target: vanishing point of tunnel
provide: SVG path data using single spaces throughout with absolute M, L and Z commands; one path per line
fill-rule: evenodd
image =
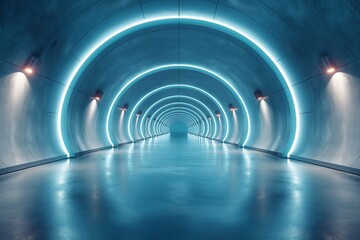
M 360 239 L 360 2 L 354 0 L 79 0 L 1 0 L 0 5 L 0 239 L 167 239 Z

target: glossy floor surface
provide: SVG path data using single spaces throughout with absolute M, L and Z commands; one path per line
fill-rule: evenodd
M 0 239 L 357 239 L 360 235 L 360 177 L 358 176 L 296 161 L 290 161 L 254 151 L 247 150 L 189 135 L 166 136 L 123 146 L 117 149 L 98 152 L 66 161 L 62 161 L 0 176 L 0 210 Z

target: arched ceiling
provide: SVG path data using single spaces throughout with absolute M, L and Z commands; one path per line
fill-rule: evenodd
M 156 36 L 159 40 L 162 50 L 146 46 L 148 42 L 152 43 L 154 42 L 159 43 L 152 38 L 148 39 L 145 37 L 143 42 L 135 38 L 130 38 L 135 40 L 142 47 L 122 49 L 122 52 L 128 53 L 127 58 L 121 55 L 115 57 L 111 54 L 104 53 L 106 48 L 105 47 L 111 48 L 106 52 L 111 53 L 112 48 L 115 44 L 113 39 L 119 38 L 119 36 L 125 30 L 121 30 L 111 37 L 104 38 L 112 41 L 112 44 L 102 41 L 101 45 L 97 45 L 97 50 L 93 49 L 76 69 L 73 75 L 69 79 L 69 83 L 71 87 L 83 92 L 86 92 L 81 89 L 81 82 L 79 85 L 79 79 L 86 82 L 95 80 L 92 79 L 99 79 L 100 83 L 104 81 L 110 81 L 110 84 L 105 84 L 106 87 L 110 86 L 110 94 L 107 95 L 113 99 L 108 112 L 106 122 L 107 137 L 111 145 L 115 145 L 110 133 L 109 124 L 109 118 L 115 102 L 128 87 L 135 89 L 137 94 L 141 93 L 141 89 L 145 89 L 148 90 L 149 86 L 143 84 L 137 87 L 133 85 L 139 80 L 143 80 L 145 76 L 156 73 L 157 71 L 170 70 L 165 67 L 170 64 L 165 62 L 165 63 L 159 65 L 157 62 L 158 60 L 156 56 L 160 55 L 160 62 L 169 57 L 171 59 L 166 61 L 177 61 L 177 65 L 170 63 L 171 65 L 175 65 L 174 71 L 169 73 L 161 77 L 157 76 L 160 80 L 156 89 L 160 89 L 162 85 L 166 86 L 166 82 L 162 79 L 170 79 L 176 77 L 179 84 L 183 84 L 183 82 L 191 82 L 184 85 L 190 85 L 194 82 L 201 85 L 196 88 L 208 94 L 208 92 L 214 92 L 218 95 L 222 95 L 222 100 L 226 100 L 226 96 L 231 96 L 232 94 L 227 94 L 223 91 L 217 85 L 206 79 L 203 79 L 198 76 L 189 76 L 186 72 L 182 74 L 184 68 L 197 71 L 199 69 L 217 80 L 230 89 L 238 100 L 238 104 L 234 104 L 240 106 L 244 113 L 243 113 L 246 117 L 246 135 L 245 139 L 240 145 L 246 145 L 250 137 L 251 127 L 251 123 L 249 111 L 245 101 L 253 103 L 253 101 L 249 100 L 250 96 L 256 89 L 251 81 L 251 84 L 245 81 L 241 81 L 238 77 L 242 74 L 237 72 L 240 63 L 239 58 L 242 54 L 235 55 L 237 60 L 231 60 L 231 53 L 230 58 L 226 56 L 225 52 L 226 46 L 230 45 L 235 49 L 231 44 L 227 44 L 230 38 L 233 42 L 234 40 L 233 36 L 226 33 L 227 38 L 220 39 L 216 39 L 208 45 L 203 43 L 208 39 L 213 38 L 213 35 L 198 39 L 193 37 L 195 35 L 194 29 L 204 35 L 205 31 L 196 26 L 192 30 L 184 35 L 189 35 L 188 39 L 185 36 L 184 45 L 181 44 L 182 37 L 181 33 L 187 25 L 183 26 L 182 22 L 179 22 L 179 19 L 174 18 L 175 19 L 155 20 L 154 23 L 162 30 L 154 30 L 151 32 L 156 32 Z M 108 77 L 96 76 L 96 74 L 87 74 L 85 68 L 89 66 L 91 62 L 95 62 L 99 64 L 101 60 L 105 60 L 107 56 L 110 63 L 115 62 L 118 64 L 127 66 L 129 63 L 133 65 L 127 67 L 128 72 L 130 72 L 131 67 L 135 68 L 136 75 L 128 80 L 126 79 L 119 81 L 112 80 L 118 78 L 114 74 L 115 70 L 109 71 L 113 74 Z M 232 31 L 234 35 L 239 35 L 236 40 L 248 49 L 252 49 L 253 54 L 260 59 L 264 58 L 262 62 L 269 62 L 273 61 L 268 53 L 264 52 L 260 55 L 263 49 L 257 49 L 257 46 L 248 46 L 249 42 L 253 45 L 256 44 L 240 33 L 227 27 L 224 28 L 223 31 Z M 282 143 L 291 147 L 292 148 L 297 129 L 296 124 L 297 116 L 287 118 L 289 122 L 295 121 L 295 122 L 290 125 L 293 126 L 291 130 L 290 139 L 286 139 L 288 143 Z M 227 104 L 218 104 L 224 116 L 227 126 L 224 137 L 220 137 L 223 141 L 227 140 L 229 133 L 229 121 L 226 113 L 222 105 L 227 105 Z M 278 80 L 278 85 L 284 85 L 288 84 L 287 79 L 281 75 L 282 73 L 273 62 L 273 66 L 269 66 L 268 69 L 272 69 L 276 68 L 279 72 L 272 74 L 275 75 L 282 76 Z M 170 46 L 168 51 L 163 41 L 162 36 L 170 36 L 171 34 L 175 36 L 173 42 L 175 42 L 172 49 Z M 220 68 L 215 66 L 219 66 L 224 65 L 221 72 L 233 73 L 231 74 L 225 74 L 235 77 L 236 75 L 236 79 L 230 80 L 208 68 Z M 170 21 L 178 22 L 176 26 L 169 26 L 178 30 L 173 33 L 168 33 L 162 34 L 163 28 Z M 294 111 L 296 116 L 296 105 L 290 106 L 295 103 L 293 93 L 290 91 L 288 98 L 285 105 L 289 105 L 289 108 L 294 107 Z M 208 23 L 213 26 L 212 30 L 219 26 L 222 27 L 219 23 L 214 23 L 206 21 L 190 20 L 198 24 L 204 24 Z M 197 62 L 197 61 L 192 58 L 196 58 L 197 55 L 202 59 L 208 59 L 212 61 L 198 61 L 198 64 L 203 64 L 201 65 L 196 65 L 192 62 Z M 146 98 L 142 97 L 135 105 L 136 109 L 146 99 L 149 94 L 145 94 Z M 131 124 L 131 115 L 128 124 L 128 134 L 133 142 L 130 124 Z M 221 49 L 223 54 L 218 53 L 214 54 L 210 50 L 210 54 L 208 49 Z M 114 92 L 111 87 L 116 84 L 121 85 L 113 88 L 121 90 L 115 90 L 115 97 L 111 97 L 111 92 Z M 247 98 L 242 97 L 239 91 L 239 89 L 247 93 Z M 183 59 L 181 52 L 188 55 L 189 60 Z M 147 58 L 151 59 L 151 65 L 143 63 Z M 80 78 L 85 75 L 90 76 L 91 80 L 82 79 Z M 147 83 L 152 86 L 156 86 L 156 82 L 153 80 Z M 141 26 L 143 30 L 149 28 L 143 24 L 134 26 Z M 237 66 L 225 66 L 235 62 L 237 62 Z M 149 57 L 143 54 L 149 48 Z M 274 81 L 262 81 L 266 84 L 274 83 Z M 223 42 L 223 46 L 217 47 L 216 43 L 219 43 Z M 243 63 L 245 60 L 250 58 L 249 55 L 245 55 Z M 95 55 L 96 51 L 101 51 L 102 54 Z M 156 54 L 152 51 L 162 52 L 164 54 Z M 83 86 L 90 86 L 94 87 L 95 83 L 91 85 L 87 84 Z M 142 53 L 137 53 L 138 49 L 142 49 Z M 182 21 L 188 22 L 188 19 L 180 19 Z M 204 49 L 199 51 L 193 51 L 193 49 Z M 182 61 L 187 61 L 191 63 L 182 63 Z M 265 86 L 266 91 L 271 88 Z M 210 94 L 209 94 L 213 99 L 217 99 Z M 262 76 L 262 80 L 268 77 Z M 140 36 L 147 36 L 145 33 Z M 205 89 L 211 87 L 212 89 L 203 90 Z M 127 44 L 132 40 L 127 40 Z M 135 53 L 131 52 L 135 48 Z M 134 57 L 135 55 L 135 60 L 130 60 Z M 102 69 L 106 69 L 103 64 Z M 135 109 L 131 113 L 133 116 Z M 220 55 L 225 57 L 221 59 Z M 149 23 L 153 23 L 152 19 Z M 174 51 L 174 47 L 178 51 Z M 120 63 L 124 60 L 124 64 Z M 94 88 L 91 92 L 95 92 Z M 66 126 L 62 128 L 66 130 Z M 64 142 L 66 140 L 63 135 Z M 123 35 L 128 37 L 130 35 Z M 126 28 L 130 30 L 132 28 Z M 172 41 L 166 41 L 167 43 Z M 263 55 L 266 55 L 265 59 Z M 260 62 L 258 59 L 256 62 Z M 107 66 L 110 64 L 104 64 Z M 94 71 L 97 73 L 100 71 Z M 153 93 L 156 90 L 152 90 Z M 65 100 L 65 106 L 67 104 Z M 228 103 L 232 103 L 229 100 Z M 195 79 L 200 79 L 196 81 Z M 101 73 L 105 70 L 101 71 Z
M 312 2 L 300 1 L 217 1 L 163 0 L 93 1 L 33 1 L 29 3 L 22 1 L 2 1 L 0 19 L 3 36 L 0 40 L 1 72 L 5 79 L 15 79 L 12 73 L 20 70 L 30 55 L 41 58 L 42 62 L 37 72 L 22 79 L 25 87 L 28 81 L 33 90 L 20 101 L 8 104 L 13 108 L 24 104 L 32 113 L 24 126 L 45 123 L 37 133 L 41 137 L 51 132 L 51 146 L 45 155 L 38 153 L 37 142 L 29 136 L 26 150 L 36 158 L 67 153 L 76 153 L 123 143 L 147 137 L 141 133 L 146 127 L 142 120 L 148 115 L 155 118 L 157 109 L 168 111 L 180 111 L 176 104 L 169 108 L 163 106 L 180 101 L 198 108 L 200 117 L 194 127 L 213 134 L 216 139 L 278 154 L 299 156 L 303 159 L 317 159 L 341 165 L 353 166 L 360 155 L 358 151 L 348 151 L 342 142 L 347 141 L 354 150 L 360 141 L 357 134 L 360 130 L 352 120 L 358 116 L 359 106 L 354 104 L 346 111 L 341 111 L 349 102 L 344 95 L 353 95 L 359 100 L 358 65 L 360 45 L 356 39 L 360 34 L 360 29 L 356 27 L 360 19 L 358 2 L 337 0 Z M 337 73 L 333 75 L 325 75 L 317 62 L 326 52 L 336 61 Z M 158 124 L 162 131 L 169 130 L 169 124 L 181 122 L 188 125 L 191 118 L 184 113 L 179 113 Z M 344 125 L 346 129 L 334 127 L 334 134 L 328 134 L 322 139 L 324 127 Z M 342 93 L 332 91 L 327 81 L 339 82 Z M 338 156 L 345 152 L 352 161 L 340 162 L 332 156 Z M 256 101 L 253 92 L 259 89 L 266 100 Z M 335 153 L 329 148 L 331 144 L 340 144 L 342 148 Z M 100 101 L 95 101 L 94 96 L 99 89 L 104 93 Z M 17 130 L 3 130 L 4 135 L 17 135 Z M 319 142 L 322 150 L 313 150 L 312 145 Z M 161 100 L 172 96 L 180 96 L 189 98 L 172 98 L 157 104 Z M 10 117 L 3 120 L 5 126 L 13 121 Z M 118 110 L 125 104 L 130 105 L 127 111 Z M 229 111 L 228 104 L 233 104 L 237 111 Z M 347 79 L 352 88 L 337 79 Z M 321 102 L 334 102 L 330 108 Z M 208 123 L 207 115 L 218 125 Z M 338 117 L 351 113 L 354 118 Z M 3 89 L 11 89 L 13 85 L 7 84 Z M 136 114 L 142 112 L 136 125 Z M 348 134 L 355 128 L 355 135 Z M 221 114 L 220 118 L 215 117 L 216 112 Z M 191 99 L 202 102 L 205 107 Z

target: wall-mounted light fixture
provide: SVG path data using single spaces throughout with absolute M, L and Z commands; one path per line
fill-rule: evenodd
M 27 74 L 31 74 L 29 75 L 36 73 L 38 70 L 42 61 L 41 58 L 34 56 L 30 56 L 27 60 L 23 68 L 23 71 Z
M 211 118 L 208 114 L 207 116 L 207 119 L 210 120 L 211 120 Z
M 323 56 L 322 57 L 318 59 L 318 63 L 322 71 L 322 72 L 330 74 L 335 72 L 336 70 L 336 65 L 334 61 L 330 55 L 328 54 L 323 54 Z
M 215 111 L 216 116 L 219 117 L 222 115 L 217 111 Z
M 257 90 L 253 92 L 254 96 L 256 99 L 256 100 L 260 100 L 260 101 L 265 99 L 266 97 L 262 94 L 260 90 Z
M 129 107 L 128 104 L 125 104 L 124 106 L 119 109 L 122 111 L 126 111 L 128 108 Z
M 96 101 L 100 101 L 103 95 L 103 91 L 99 89 L 98 89 L 95 94 L 94 98 Z
M 147 119 L 150 119 L 151 117 L 151 115 L 149 115 L 148 114 Z
M 142 111 L 138 111 L 140 112 L 136 113 L 136 117 L 140 117 L 142 113 Z
M 229 104 L 228 107 L 230 111 L 236 111 L 238 108 L 235 107 L 231 104 Z

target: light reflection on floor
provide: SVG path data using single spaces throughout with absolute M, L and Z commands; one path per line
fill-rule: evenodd
M 167 135 L 132 144 L 124 145 L 117 149 L 98 152 L 73 159 L 54 163 L 0 176 L 1 206 L 0 229 L 1 239 L 242 239 L 352 239 L 356 236 L 360 236 L 360 177 L 349 174 L 295 161 L 278 158 L 273 156 L 189 135 Z

